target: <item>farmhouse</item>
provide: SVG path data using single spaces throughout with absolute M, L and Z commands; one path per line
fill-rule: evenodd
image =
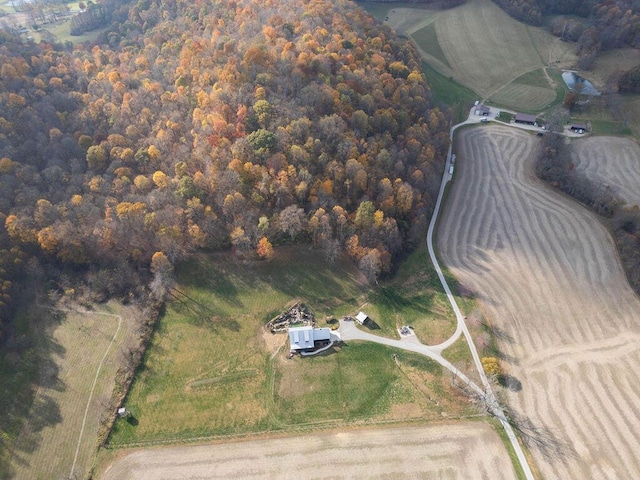
M 289 328 L 290 352 L 311 353 L 317 353 L 324 350 L 333 344 L 331 337 L 331 328 L 314 328 L 310 326 L 302 326 L 304 327 Z
M 489 107 L 482 104 L 478 104 L 480 105 L 475 106 L 475 115 L 484 116 L 488 116 L 490 112 L 490 108 Z
M 515 116 L 515 122 L 518 123 L 531 125 L 535 125 L 536 123 L 536 119 L 537 119 L 535 115 L 526 114 L 522 113 L 517 113 Z

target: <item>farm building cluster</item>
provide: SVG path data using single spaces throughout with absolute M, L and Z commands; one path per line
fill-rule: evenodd
M 266 328 L 273 334 L 287 331 L 289 338 L 290 349 L 289 358 L 296 354 L 304 356 L 316 355 L 329 349 L 337 342 L 341 341 L 339 333 L 330 327 L 316 327 L 315 317 L 313 313 L 304 303 L 298 302 L 286 311 L 268 322 Z M 354 317 L 344 317 L 344 320 L 354 321 L 362 325 L 368 321 L 368 317 L 364 312 L 360 312 Z M 329 323 L 338 321 L 334 320 Z

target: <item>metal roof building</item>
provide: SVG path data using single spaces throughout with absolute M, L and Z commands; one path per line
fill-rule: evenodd
M 490 112 L 490 107 L 486 106 L 482 104 L 480 104 L 475 107 L 475 114 L 481 116 L 488 116 Z
M 517 123 L 521 123 L 533 125 L 536 123 L 537 117 L 534 115 L 527 114 L 523 113 L 517 113 L 515 116 L 515 122 Z
M 312 349 L 315 347 L 315 341 L 330 340 L 331 334 L 331 328 L 314 328 L 310 326 L 303 326 L 305 327 L 290 328 L 288 330 L 290 342 L 290 350 L 292 351 Z
M 368 315 L 361 311 L 356 315 L 356 321 L 361 324 L 362 324 L 367 320 L 368 316 Z

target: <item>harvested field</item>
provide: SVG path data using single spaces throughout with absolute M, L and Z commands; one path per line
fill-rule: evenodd
M 488 480 L 515 479 L 516 475 L 500 438 L 488 424 L 479 422 L 468 422 L 448 425 L 392 428 L 380 430 L 354 430 L 337 433 L 325 433 L 305 436 L 246 441 L 214 445 L 149 449 L 133 452 L 115 462 L 101 478 L 105 480 L 147 480 L 166 479 L 181 480 L 205 478 L 245 479 L 278 479 L 301 478 L 344 479 L 377 479 L 402 478 Z
M 536 137 L 508 127 L 492 126 L 461 131 L 457 141 L 457 176 L 439 227 L 438 243 L 443 261 L 463 284 L 477 293 L 499 340 L 504 370 L 523 386 L 504 393 L 544 478 L 615 479 L 639 478 L 640 460 L 636 452 L 640 441 L 640 302 L 627 283 L 611 238 L 595 216 L 568 198 L 549 189 L 533 176 L 533 159 L 538 143 Z
M 109 403 L 120 358 L 120 347 L 132 339 L 134 328 L 130 318 L 124 318 L 114 314 L 61 312 L 39 307 L 39 319 L 32 328 L 46 328 L 38 347 L 45 359 L 41 363 L 38 387 L 29 415 L 14 445 L 12 453 L 12 466 L 14 478 L 23 479 L 82 478 L 89 472 L 97 444 L 97 436 L 100 419 Z M 111 304 L 110 312 L 122 310 L 115 304 Z
M 436 25 L 437 36 L 442 50 L 454 69 L 454 79 L 482 95 L 488 95 L 528 71 L 543 66 L 541 59 L 529 35 L 525 25 L 515 21 L 489 0 L 478 0 L 467 3 L 464 7 L 445 11 L 439 16 Z
M 627 138 L 613 137 L 593 137 L 572 142 L 572 156 L 576 169 L 596 184 L 607 185 L 612 191 L 629 205 L 640 205 L 640 146 L 635 142 Z
M 484 97 L 491 97 L 499 90 L 527 72 L 548 65 L 564 68 L 571 67 L 575 62 L 574 46 L 564 42 L 540 28 L 527 26 L 513 19 L 489 0 L 468 0 L 464 5 L 448 10 L 429 10 L 421 8 L 390 7 L 386 23 L 400 32 L 412 36 L 427 61 L 443 75 L 469 88 Z M 363 8 L 377 8 L 361 2 Z M 527 109 L 527 105 L 517 106 Z M 538 97 L 541 92 L 535 92 Z
M 637 49 L 631 48 L 622 48 L 609 50 L 598 54 L 592 70 L 588 72 L 582 72 L 581 74 L 593 82 L 597 85 L 604 85 L 609 77 L 617 71 L 626 71 L 640 64 L 640 56 Z

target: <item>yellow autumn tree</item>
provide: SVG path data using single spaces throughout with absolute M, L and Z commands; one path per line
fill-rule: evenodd
M 257 248 L 257 252 L 258 256 L 262 259 L 267 259 L 272 258 L 273 254 L 273 247 L 267 237 L 262 237 L 258 243 Z

